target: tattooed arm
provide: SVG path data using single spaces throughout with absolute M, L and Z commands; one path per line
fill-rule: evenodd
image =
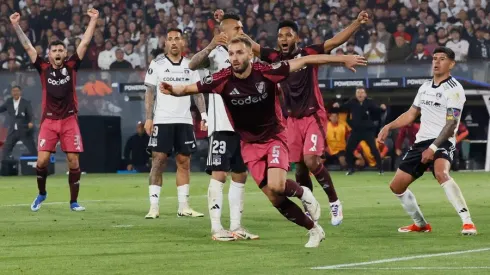
M 460 114 L 461 114 L 461 110 L 454 108 L 448 108 L 447 110 L 446 123 L 438 137 L 437 137 L 433 143 L 433 145 L 437 146 L 438 148 L 443 143 L 453 136 L 454 136 Z
M 207 131 L 207 123 L 208 119 L 206 111 L 206 106 L 205 99 L 203 94 L 194 94 L 193 97 L 195 103 L 201 115 L 201 124 L 200 126 L 202 131 Z
M 145 94 L 145 111 L 146 117 L 145 126 L 145 130 L 148 135 L 151 135 L 151 133 L 153 126 L 154 105 L 156 93 L 156 87 L 154 86 L 147 85 L 147 86 Z
M 26 51 L 32 63 L 36 62 L 37 56 L 37 52 L 28 38 L 21 28 L 19 24 L 20 19 L 20 15 L 19 13 L 15 13 L 10 16 L 10 18 L 11 22 L 20 42 Z
M 189 69 L 194 70 L 205 68 L 209 67 L 210 65 L 209 55 L 213 49 L 214 49 L 219 45 L 226 45 L 227 43 L 227 39 L 228 39 L 225 33 L 221 33 L 217 35 L 216 35 L 213 39 L 208 46 L 201 51 L 195 54 L 192 58 L 189 63 Z

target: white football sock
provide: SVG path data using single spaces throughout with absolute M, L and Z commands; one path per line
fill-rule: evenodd
M 418 205 L 415 197 L 413 193 L 408 189 L 402 194 L 395 194 L 400 200 L 403 207 L 413 220 L 416 225 L 420 227 L 425 226 L 427 223 Z
M 189 184 L 185 184 L 181 186 L 177 186 L 178 198 L 179 208 L 179 212 L 181 212 L 185 209 L 189 208 L 188 202 L 189 192 L 189 188 L 190 188 Z
M 163 187 L 156 185 L 149 185 L 149 198 L 151 206 L 157 206 L 158 208 L 160 195 L 161 189 Z
M 448 199 L 456 210 L 462 220 L 463 224 L 471 224 L 473 223 L 471 219 L 470 213 L 464 198 L 460 189 L 457 183 L 451 178 L 451 179 L 441 184 L 445 192 Z
M 221 218 L 223 202 L 223 183 L 215 179 L 211 179 L 208 189 L 208 207 L 211 221 L 212 231 L 215 232 L 223 228 L 221 222 Z
M 230 211 L 230 230 L 235 230 L 241 228 L 241 219 L 243 211 L 244 205 L 244 201 L 245 187 L 244 183 L 235 182 L 231 180 L 228 196 Z

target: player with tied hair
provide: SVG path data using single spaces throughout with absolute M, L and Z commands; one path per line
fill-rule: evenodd
M 184 86 L 173 86 L 163 82 L 160 86 L 160 92 L 181 96 L 199 93 L 216 93 L 221 95 L 235 130 L 240 135 L 242 156 L 252 176 L 259 187 L 281 214 L 289 220 L 309 230 L 310 239 L 304 247 L 317 247 L 326 235 L 321 227 L 317 222 L 320 217 L 320 205 L 313 195 L 310 189 L 301 186 L 293 180 L 286 179 L 289 164 L 286 129 L 279 100 L 280 93 L 276 84 L 286 79 L 292 72 L 297 71 L 307 65 L 319 65 L 331 62 L 339 62 L 351 69 L 358 65 L 366 65 L 366 60 L 359 56 L 336 56 L 322 55 L 299 58 L 270 65 L 251 62 L 253 55 L 251 42 L 246 38 L 240 37 L 231 40 L 228 46 L 231 67 L 204 78 L 200 83 Z M 311 216 L 311 220 L 301 208 L 288 198 L 295 197 L 301 200 L 302 204 Z
M 310 171 L 315 177 L 329 198 L 332 225 L 341 225 L 343 218 L 343 212 L 342 205 L 338 197 L 330 174 L 321 159 L 326 146 L 326 138 L 324 126 L 327 120 L 327 116 L 318 82 L 318 68 L 317 64 L 311 64 L 292 74 L 284 81 L 280 83 L 280 87 L 284 93 L 284 101 L 289 114 L 287 119 L 288 145 L 290 162 L 296 163 L 296 181 L 313 191 L 313 186 L 310 176 Z M 368 14 L 364 10 L 353 23 L 334 37 L 321 44 L 310 45 L 302 48 L 299 47 L 298 25 L 292 21 L 282 21 L 278 27 L 277 49 L 263 47 L 252 41 L 255 55 L 267 63 L 273 63 L 305 56 L 316 55 L 328 53 L 348 40 L 362 25 L 368 21 Z
M 80 178 L 79 153 L 83 152 L 83 145 L 77 119 L 78 105 L 77 95 L 75 90 L 77 71 L 90 43 L 95 30 L 99 12 L 92 8 L 87 11 L 90 21 L 82 39 L 74 54 L 67 59 L 67 49 L 62 41 L 54 41 L 49 44 L 49 61 L 38 55 L 35 49 L 19 25 L 20 13 L 14 13 L 9 17 L 20 42 L 40 75 L 42 87 L 42 116 L 38 142 L 38 156 L 36 169 L 37 173 L 37 181 L 39 192 L 31 206 L 31 211 L 38 211 L 41 207 L 42 202 L 46 200 L 47 194 L 46 188 L 47 168 L 51 153 L 55 153 L 57 142 L 61 141 L 61 149 L 66 153 L 69 167 L 70 204 L 71 211 L 85 211 L 84 207 L 80 206 L 77 202 L 80 184 Z
M 383 142 L 391 130 L 400 128 L 410 124 L 421 114 L 420 129 L 417 134 L 415 142 L 405 154 L 395 175 L 390 184 L 390 189 L 400 200 L 403 207 L 413 220 L 414 224 L 399 228 L 398 232 L 431 232 L 431 226 L 425 219 L 417 203 L 415 196 L 408 188 L 410 184 L 423 175 L 427 168 L 431 167 L 434 176 L 444 190 L 448 199 L 454 207 L 462 220 L 463 224 L 462 235 L 474 235 L 478 232 L 472 221 L 468 207 L 458 185 L 449 174 L 456 143 L 455 136 L 466 99 L 463 87 L 456 79 L 451 76 L 451 70 L 455 65 L 455 53 L 447 47 L 440 47 L 435 49 L 433 56 L 432 67 L 434 73 L 433 80 L 423 83 L 419 89 L 411 108 L 400 116 L 394 121 L 383 127 L 378 136 L 378 141 Z
M 166 164 L 170 155 L 174 154 L 177 166 L 176 179 L 178 198 L 177 217 L 203 217 L 203 214 L 192 209 L 189 205 L 188 201 L 190 185 L 190 155 L 197 149 L 193 126 L 193 122 L 190 109 L 191 97 L 176 97 L 156 92 L 156 88 L 163 81 L 177 85 L 185 85 L 200 80 L 197 72 L 189 70 L 189 59 L 182 57 L 184 42 L 181 29 L 169 29 L 166 36 L 165 47 L 166 54 L 157 56 L 150 64 L 145 77 L 145 84 L 147 88 L 145 95 L 145 109 L 146 113 L 145 130 L 150 137 L 148 146 L 151 150 L 152 158 L 152 164 L 149 179 L 149 193 L 150 209 L 145 219 L 154 219 L 159 217 L 159 202 L 162 183 L 162 174 L 166 168 Z
M 232 241 L 236 239 L 254 240 L 260 237 L 250 232 L 242 226 L 241 221 L 244 207 L 245 187 L 247 176 L 247 169 L 242 157 L 240 149 L 240 137 L 235 131 L 228 117 L 222 97 L 218 94 L 209 94 L 209 109 L 207 115 L 205 103 L 196 104 L 203 118 L 203 123 L 206 123 L 209 137 L 209 150 L 206 170 L 211 176 L 208 191 L 208 206 L 210 217 L 212 239 L 218 241 Z M 243 35 L 242 24 L 238 15 L 227 13 L 220 16 L 220 34 L 216 35 L 207 47 L 193 56 L 188 67 L 193 70 L 201 69 L 203 76 L 217 72 L 231 66 L 226 45 L 233 38 Z M 231 180 L 229 188 L 228 197 L 230 212 L 230 230 L 225 230 L 221 223 L 221 214 L 223 206 L 223 188 L 226 181 L 228 172 L 231 172 Z M 204 102 L 204 94 L 195 94 L 196 102 Z

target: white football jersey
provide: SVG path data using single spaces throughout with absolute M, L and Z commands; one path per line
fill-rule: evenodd
M 161 82 L 165 82 L 174 85 L 187 85 L 195 83 L 200 80 L 199 73 L 189 69 L 189 59 L 183 57 L 179 63 L 174 63 L 162 54 L 156 58 L 151 62 L 146 74 L 145 81 L 145 85 L 153 86 L 157 86 L 157 92 L 156 101 L 154 107 L 154 115 L 153 124 L 174 124 L 178 123 L 189 124 L 194 124 L 190 110 L 191 102 L 191 96 L 177 97 L 170 95 L 166 95 L 158 91 L 158 87 Z
M 220 95 L 216 94 L 209 94 L 208 109 L 208 137 L 215 131 L 234 131 L 231 123 L 228 117 L 223 100 Z M 208 56 L 210 62 L 210 66 L 205 70 L 201 70 L 201 77 L 203 78 L 209 74 L 213 74 L 225 68 L 228 68 L 231 64 L 229 60 L 228 50 L 222 46 L 217 46 Z
M 437 138 L 446 124 L 447 109 L 452 108 L 458 109 L 460 113 L 458 116 L 458 126 L 466 99 L 464 89 L 458 81 L 452 77 L 451 77 L 439 84 L 439 86 L 434 86 L 432 81 L 425 82 L 419 89 L 414 101 L 413 106 L 420 108 L 421 118 L 420 128 L 416 136 L 416 143 L 423 141 Z M 449 140 L 452 144 L 456 144 L 455 135 L 458 127 L 456 127 L 454 134 Z

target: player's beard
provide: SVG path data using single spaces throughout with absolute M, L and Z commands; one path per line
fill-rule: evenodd
M 243 62 L 239 68 L 237 69 L 236 70 L 234 66 L 232 66 L 232 68 L 234 73 L 241 74 L 245 72 L 250 64 L 249 62 Z

